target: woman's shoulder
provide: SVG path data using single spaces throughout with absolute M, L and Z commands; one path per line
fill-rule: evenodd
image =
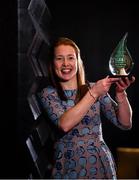
M 48 86 L 42 89 L 40 93 L 41 96 L 47 96 L 52 94 L 56 92 L 56 90 L 53 86 L 49 85 Z

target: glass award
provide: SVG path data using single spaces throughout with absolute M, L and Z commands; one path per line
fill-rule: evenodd
M 127 37 L 128 33 L 126 33 L 122 39 L 120 41 L 117 46 L 112 53 L 110 57 L 109 64 L 109 69 L 111 73 L 110 77 L 125 77 L 130 75 L 132 69 L 134 64 L 131 56 L 127 48 Z

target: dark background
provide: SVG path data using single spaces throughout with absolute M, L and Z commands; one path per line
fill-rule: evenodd
M 129 131 L 121 131 L 105 121 L 103 126 L 104 138 L 112 151 L 116 159 L 116 147 L 139 147 L 139 140 L 138 142 L 139 132 L 138 128 L 139 126 L 138 115 L 139 117 L 138 104 L 139 100 L 138 93 L 138 79 L 139 55 L 138 51 L 139 33 L 139 13 L 137 4 L 132 2 L 123 2 L 113 1 L 108 3 L 102 4 L 102 2 L 96 1 L 61 1 L 48 0 L 46 3 L 52 15 L 52 37 L 62 36 L 66 36 L 74 40 L 80 48 L 83 61 L 85 65 L 86 73 L 87 78 L 92 82 L 105 77 L 109 73 L 108 68 L 108 63 L 110 55 L 117 44 L 126 32 L 128 32 L 128 38 L 127 45 L 135 64 L 134 68 L 132 72 L 136 77 L 136 81 L 127 91 L 129 99 L 133 109 L 133 128 Z M 1 157 L 2 159 L 1 164 L 3 168 L 1 172 L 1 177 L 12 178 L 26 178 L 30 171 L 30 158 L 26 151 L 24 143 L 30 124 L 30 112 L 27 106 L 22 105 L 21 94 L 23 99 L 26 99 L 26 93 L 28 92 L 31 81 L 30 77 L 32 77 L 30 73 L 31 69 L 28 62 L 21 62 L 18 52 L 19 48 L 18 39 L 18 19 L 19 21 L 18 12 L 18 2 L 12 0 L 1 7 L 0 26 L 0 31 L 1 65 L 0 63 L 1 71 L 1 111 Z M 31 42 L 31 38 L 24 37 L 22 47 L 23 45 L 27 50 Z M 22 5 L 26 9 L 30 1 L 22 1 Z M 33 31 L 32 25 L 29 30 Z M 23 110 L 18 106 L 25 107 Z M 30 18 L 27 15 L 26 18 Z

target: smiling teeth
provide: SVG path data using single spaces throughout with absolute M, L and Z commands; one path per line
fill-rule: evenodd
M 70 72 L 70 69 L 63 69 L 62 72 Z
M 70 69 L 63 69 L 62 72 L 67 73 L 71 71 Z

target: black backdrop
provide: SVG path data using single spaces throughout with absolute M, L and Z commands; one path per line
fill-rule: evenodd
M 139 27 L 139 22 L 138 24 L 139 16 L 138 7 L 136 3 L 130 2 L 123 2 L 113 1 L 109 3 L 101 4 L 103 2 L 93 1 L 60 1 L 48 0 L 46 2 L 51 13 L 52 17 L 52 26 L 53 30 L 52 35 L 53 37 L 60 36 L 66 36 L 74 40 L 79 46 L 81 50 L 81 54 L 85 65 L 86 73 L 87 78 L 91 81 L 95 81 L 106 76 L 108 73 L 108 61 L 111 53 L 123 35 L 128 31 L 128 48 L 133 58 L 135 65 L 133 71 L 137 81 L 127 91 L 133 110 L 133 127 L 131 131 L 122 131 L 116 128 L 104 121 L 103 129 L 104 137 L 112 152 L 115 156 L 116 148 L 120 146 L 131 147 L 139 147 L 139 143 L 138 139 L 139 133 L 138 129 L 139 125 L 138 116 L 139 116 L 138 105 L 139 100 L 138 93 L 138 73 L 137 73 L 139 65 L 138 61 L 139 57 L 138 49 L 139 35 L 138 37 Z M 17 25 L 18 19 L 17 13 L 18 7 L 18 2 L 9 2 L 2 8 L 0 20 L 1 56 L 1 87 L 2 91 L 1 96 L 1 111 L 2 109 L 1 118 L 2 125 L 1 127 L 2 147 L 1 145 L 3 159 L 2 164 L 3 168 L 7 171 L 1 171 L 1 177 L 16 178 L 26 178 L 29 172 L 28 157 L 21 142 L 22 140 L 22 134 L 27 130 L 23 128 L 24 122 L 19 119 L 17 108 L 18 102 L 18 88 L 19 90 L 18 81 L 19 77 L 18 60 L 18 46 L 17 42 L 18 36 L 18 29 Z

